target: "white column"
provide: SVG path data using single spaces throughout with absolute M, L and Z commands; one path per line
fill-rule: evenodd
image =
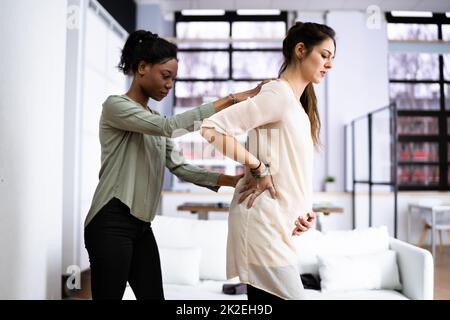
M 63 171 L 63 145 L 65 58 L 66 24 L 66 1 L 56 0 L 1 0 L 0 5 L 0 38 L 2 42 L 0 53 L 1 68 L 0 79 L 0 276 L 0 299 L 59 299 L 61 295 L 62 207 Z

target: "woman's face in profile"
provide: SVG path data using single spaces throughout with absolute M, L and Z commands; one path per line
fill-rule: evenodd
M 315 46 L 310 53 L 302 62 L 300 66 L 300 70 L 303 76 L 308 82 L 319 83 L 325 76 L 328 70 L 332 69 L 335 50 L 334 41 L 330 38 L 328 38 L 318 45 Z
M 167 96 L 170 91 L 173 87 L 176 76 L 177 76 L 178 64 L 177 60 L 174 58 L 165 62 L 157 64 L 147 64 L 145 68 L 145 73 L 143 79 L 143 85 L 148 96 L 154 100 L 160 101 Z

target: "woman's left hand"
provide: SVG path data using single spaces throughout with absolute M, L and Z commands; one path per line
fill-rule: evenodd
M 295 227 L 292 233 L 293 236 L 301 235 L 303 233 L 309 230 L 314 224 L 316 217 L 316 213 L 312 211 L 308 213 L 307 213 L 306 217 L 302 216 L 300 216 L 296 219 L 295 223 Z

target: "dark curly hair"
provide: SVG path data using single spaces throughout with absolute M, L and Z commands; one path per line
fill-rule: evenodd
M 149 31 L 141 30 L 137 30 L 129 35 L 123 48 L 118 68 L 126 75 L 134 74 L 137 70 L 139 62 L 142 61 L 153 64 L 163 63 L 172 59 L 177 59 L 177 53 L 178 49 L 176 45 L 168 41 Z

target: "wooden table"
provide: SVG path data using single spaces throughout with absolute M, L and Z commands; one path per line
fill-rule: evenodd
M 189 211 L 193 214 L 198 214 L 198 220 L 207 220 L 209 217 L 209 212 L 213 211 L 220 212 L 229 212 L 229 203 L 219 202 L 214 203 L 198 202 L 189 202 L 181 204 L 177 208 L 177 210 L 182 211 Z M 317 213 L 316 226 L 317 230 L 322 231 L 322 222 L 321 213 L 326 216 L 333 213 L 343 213 L 343 208 L 327 204 L 314 204 L 313 207 L 313 211 Z
M 193 214 L 198 214 L 198 219 L 201 220 L 207 220 L 209 217 L 209 211 L 228 212 L 229 210 L 229 205 L 230 204 L 221 202 L 211 203 L 189 202 L 181 204 L 177 208 L 177 210 L 182 211 L 189 211 Z
M 330 204 L 313 204 L 313 211 L 317 213 L 316 216 L 316 228 L 318 231 L 322 231 L 322 215 L 327 216 L 333 213 L 343 213 L 343 209 L 342 207 L 338 207 Z

